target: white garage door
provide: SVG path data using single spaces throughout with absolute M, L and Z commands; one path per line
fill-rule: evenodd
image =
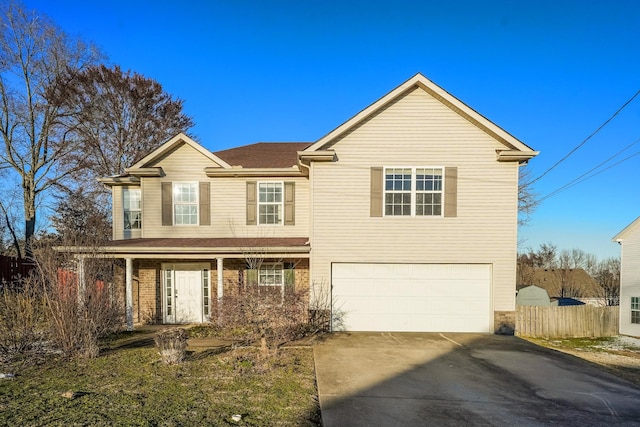
M 333 263 L 332 271 L 333 330 L 360 331 L 468 332 L 491 332 L 491 307 L 490 300 L 491 278 L 491 266 L 483 264 L 369 264 Z

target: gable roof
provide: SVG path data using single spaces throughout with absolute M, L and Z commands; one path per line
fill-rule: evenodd
M 160 146 L 129 168 L 126 168 L 127 172 L 134 170 L 143 169 L 150 164 L 181 144 L 185 144 L 191 147 L 220 166 L 227 168 L 231 166 L 225 162 L 225 161 L 219 158 L 183 133 L 178 134 Z
M 505 145 L 505 155 L 510 157 L 514 160 L 526 160 L 537 155 L 538 153 L 498 126 L 434 83 L 423 75 L 419 73 L 397 87 L 372 104 L 367 107 L 310 146 L 304 151 L 314 151 L 328 148 L 337 137 L 341 136 L 409 91 L 420 88 L 457 113 L 471 122 L 500 142 Z
M 532 280 L 533 284 L 546 290 L 551 298 L 560 296 L 563 286 L 562 282 L 565 281 L 565 290 L 571 293 L 573 297 L 586 298 L 602 297 L 602 291 L 595 279 L 588 274 L 584 269 L 580 268 L 567 270 L 561 269 L 545 269 L 541 268 L 535 270 L 533 279 Z
M 220 151 L 212 153 L 217 157 L 223 160 L 228 164 L 232 166 L 241 166 L 244 168 L 283 168 L 296 166 L 298 161 L 297 152 L 305 149 L 312 144 L 308 142 L 261 142 L 253 144 L 242 146 Z
M 629 233 L 633 231 L 636 227 L 640 226 L 640 217 L 638 217 L 630 224 L 621 231 L 615 236 L 612 239 L 612 241 L 620 243 L 627 237 Z

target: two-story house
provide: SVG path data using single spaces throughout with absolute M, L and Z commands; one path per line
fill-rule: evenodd
M 251 273 L 257 285 L 285 291 L 313 287 L 330 296 L 336 327 L 354 331 L 412 331 L 491 332 L 514 325 L 519 166 L 538 154 L 534 151 L 419 73 L 317 141 L 306 143 L 259 143 L 211 153 L 183 134 L 177 135 L 118 176 L 100 180 L 111 188 L 113 199 L 113 241 L 102 251 L 126 260 L 126 293 L 128 323 L 150 320 L 167 323 L 203 322 L 216 317 L 216 300 L 246 284 Z

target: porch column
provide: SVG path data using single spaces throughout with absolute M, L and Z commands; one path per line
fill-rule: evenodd
M 125 310 L 126 316 L 126 325 L 128 331 L 133 331 L 133 292 L 132 288 L 133 264 L 133 258 L 126 258 L 125 261 L 126 266 L 125 273 L 125 302 L 126 306 Z
M 220 304 L 223 297 L 223 291 L 224 293 L 223 286 L 223 258 L 217 258 L 217 295 L 218 303 Z
M 78 285 L 77 291 L 77 295 L 78 303 L 80 306 L 84 304 L 86 290 L 85 271 L 85 258 L 83 255 L 79 255 L 77 261 L 77 282 L 78 280 L 77 287 Z

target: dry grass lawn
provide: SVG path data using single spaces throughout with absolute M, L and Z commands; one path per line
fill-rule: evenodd
M 185 362 L 179 365 L 169 366 L 160 362 L 158 352 L 148 338 L 131 342 L 131 335 L 123 334 L 107 344 L 99 358 L 87 360 L 66 361 L 53 356 L 37 361 L 0 365 L 0 373 L 15 372 L 15 378 L 0 380 L 0 425 L 41 426 L 175 426 L 198 425 L 281 426 L 319 426 L 320 413 L 317 398 L 312 350 L 308 348 L 282 349 L 276 358 L 262 359 L 255 348 L 200 348 L 190 351 Z

